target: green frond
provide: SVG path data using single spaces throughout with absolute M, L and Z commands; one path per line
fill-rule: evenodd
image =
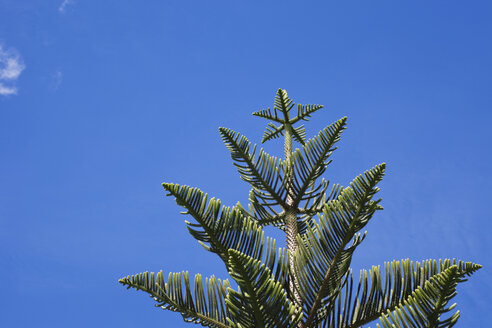
M 283 119 L 273 120 L 274 121 L 281 124 L 278 126 L 270 122 L 267 127 L 265 131 L 261 142 L 264 143 L 269 140 L 275 139 L 281 136 L 283 136 L 283 132 L 285 128 L 285 124 L 289 124 L 289 112 L 294 105 L 293 101 L 289 98 L 286 91 L 278 88 L 276 95 L 274 103 L 274 113 L 273 117 L 278 119 L 278 112 L 281 112 L 283 116 Z M 265 117 L 267 115 L 269 119 L 272 117 L 271 113 L 257 112 L 252 115 Z M 299 130 L 298 134 L 302 132 Z
M 303 200 L 308 200 L 315 197 L 318 197 L 324 193 L 319 190 L 323 188 L 323 183 L 309 191 L 309 188 L 314 187 L 316 181 L 325 171 L 327 166 L 331 161 L 327 160 L 335 149 L 334 144 L 340 140 L 340 136 L 346 126 L 347 117 L 344 117 L 325 128 L 315 137 L 309 140 L 303 145 L 302 150 L 296 149 L 293 156 L 294 176 L 291 189 L 294 194 L 294 206 L 296 206 Z
M 250 204 L 248 204 L 249 212 L 241 206 L 239 207 L 243 215 L 254 221 L 258 223 L 259 226 L 264 227 L 262 226 L 273 225 L 282 228 L 285 218 L 285 211 L 277 213 L 274 208 L 262 205 L 260 203 L 257 199 L 253 190 L 250 190 Z
M 379 189 L 375 186 L 384 177 L 385 164 L 381 164 L 359 176 L 351 182 L 350 187 L 345 188 L 336 199 L 328 202 L 324 207 L 323 212 L 314 228 L 308 227 L 306 232 L 302 237 L 298 235 L 298 242 L 299 246 L 294 256 L 294 260 L 299 279 L 300 291 L 304 301 L 304 308 L 308 315 L 306 320 L 307 326 L 316 320 L 318 310 L 323 306 L 326 301 L 335 297 L 342 286 L 342 281 L 349 267 L 354 250 L 361 243 L 365 236 L 358 233 L 367 223 L 373 215 L 375 211 L 381 208 L 378 204 L 380 200 L 371 200 Z M 348 245 L 352 239 L 352 245 Z
M 272 123 L 268 123 L 267 127 L 262 138 L 261 142 L 264 143 L 267 141 L 279 138 L 279 137 L 284 135 L 283 132 L 285 127 L 284 123 L 279 126 L 277 126 Z
M 236 281 L 240 288 L 240 292 L 229 288 L 228 293 L 225 301 L 227 305 L 231 317 L 237 321 L 243 327 L 247 328 L 252 327 L 279 328 L 296 327 L 298 323 L 302 318 L 302 313 L 301 309 L 290 303 L 287 298 L 287 294 L 280 282 L 274 280 L 270 270 L 263 264 L 259 261 L 252 258 L 235 250 L 229 250 L 229 272 L 232 278 Z
M 175 197 L 177 204 L 185 208 L 186 212 L 181 213 L 191 215 L 198 223 L 193 223 L 186 221 L 189 232 L 205 249 L 218 255 L 227 266 L 229 262 L 229 249 L 235 249 L 265 263 L 275 274 L 276 280 L 285 281 L 288 270 L 287 265 L 286 250 L 277 248 L 275 239 L 265 236 L 261 226 L 249 217 L 244 215 L 244 210 L 240 204 L 231 208 L 222 206 L 220 200 L 213 198 L 209 200 L 207 195 L 197 188 L 168 183 L 162 185 L 169 194 Z
M 355 288 L 351 269 L 347 274 L 347 281 L 337 298 L 319 310 L 317 314 L 317 322 L 323 327 L 357 328 L 370 323 L 389 311 L 393 311 L 409 297 L 417 289 L 423 286 L 432 278 L 452 266 L 457 266 L 459 273 L 464 276 L 470 275 L 481 267 L 473 263 L 451 260 L 428 260 L 416 263 L 408 260 L 386 262 L 383 271 L 380 266 L 373 266 L 370 271 L 361 270 L 358 286 Z
M 393 310 L 389 311 L 382 315 L 380 319 L 383 328 L 391 328 L 395 327 L 400 328 L 440 328 L 451 327 L 455 325 L 459 317 L 459 310 L 449 315 L 448 313 L 456 307 L 456 303 L 448 306 L 449 301 L 456 295 L 456 290 L 458 283 L 465 281 L 464 276 L 469 275 L 480 268 L 480 266 L 473 267 L 473 271 L 463 273 L 457 265 L 453 265 L 432 277 L 416 290 Z M 377 327 L 381 327 L 378 323 Z
M 293 139 L 302 145 L 306 144 L 305 143 L 306 135 L 306 131 L 304 125 L 302 125 L 298 127 L 292 129 L 292 133 Z
M 277 226 L 282 225 L 285 217 L 284 211 L 279 213 L 274 206 L 269 204 L 265 202 L 257 196 L 258 192 L 251 188 L 249 195 L 249 205 L 248 203 L 249 214 L 256 219 L 258 223 L 263 226 L 273 224 Z
M 284 120 L 278 117 L 278 113 L 277 110 L 274 109 L 273 114 L 269 107 L 268 109 L 264 109 L 253 113 L 251 114 L 258 117 L 261 117 L 278 123 L 283 124 L 284 122 Z
M 279 111 L 283 113 L 285 118 L 284 120 L 289 123 L 288 114 L 293 107 L 294 105 L 293 101 L 289 98 L 286 90 L 278 89 L 276 95 L 274 102 L 274 109 Z
M 319 105 L 315 104 L 313 105 L 298 105 L 297 116 L 291 120 L 291 124 L 295 123 L 300 120 L 308 121 L 312 114 L 318 110 L 323 108 L 323 105 Z
M 249 210 L 251 215 L 256 218 L 257 222 L 262 226 L 273 225 L 281 228 L 284 224 L 285 218 L 285 212 L 277 213 L 273 212 L 273 209 L 268 209 L 264 206 L 259 203 L 256 197 L 253 192 L 250 192 L 250 196 L 249 201 L 250 199 Z
M 321 183 L 322 188 L 317 187 L 313 184 L 308 194 L 314 194 L 316 190 L 322 189 L 315 196 L 306 200 L 304 207 L 299 209 L 298 212 L 302 218 L 311 217 L 311 218 L 323 212 L 323 210 L 326 203 L 337 198 L 343 190 L 343 187 L 338 184 L 333 184 L 329 194 L 326 192 L 328 188 L 328 181 L 322 179 Z
M 153 272 L 146 272 L 122 278 L 118 281 L 129 288 L 133 288 L 146 292 L 157 302 L 156 306 L 168 310 L 181 313 L 185 321 L 195 323 L 214 328 L 223 328 L 232 327 L 225 301 L 227 295 L 227 291 L 230 287 L 228 280 L 223 280 L 217 279 L 213 276 L 206 279 L 206 288 L 204 288 L 202 278 L 199 274 L 195 275 L 193 293 L 190 284 L 188 272 L 176 273 L 170 273 L 167 284 L 164 280 L 162 270 L 156 276 Z
M 286 191 L 283 187 L 281 174 L 279 168 L 283 165 L 281 160 L 269 155 L 261 149 L 257 158 L 255 156 L 256 144 L 253 148 L 252 153 L 248 153 L 251 148 L 251 144 L 247 138 L 229 129 L 223 128 L 219 128 L 223 140 L 226 146 L 231 151 L 231 156 L 243 180 L 251 184 L 253 188 L 256 197 L 262 200 L 264 204 L 285 206 Z
M 331 258 L 324 254 L 323 243 L 312 243 L 313 239 L 317 237 L 312 228 L 308 227 L 307 231 L 302 239 L 306 243 L 300 245 L 295 255 L 296 266 L 301 273 L 298 277 L 306 316 L 309 319 L 308 324 L 318 321 L 317 313 L 319 308 L 335 299 L 341 289 L 344 285 L 343 281 L 346 273 L 349 269 L 353 253 L 358 245 L 363 241 L 366 235 L 356 234 L 350 246 L 339 250 L 336 258 Z

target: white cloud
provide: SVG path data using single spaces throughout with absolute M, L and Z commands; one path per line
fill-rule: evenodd
M 13 85 L 23 71 L 25 67 L 20 57 L 12 50 L 5 50 L 0 44 L 0 95 L 12 95 L 17 94 L 17 88 Z
M 0 95 L 13 95 L 17 94 L 17 88 L 13 87 L 9 87 L 5 86 L 1 83 L 0 84 Z
M 63 0 L 63 1 L 59 7 L 58 10 L 60 13 L 64 13 L 66 9 L 67 6 L 73 4 L 74 2 L 74 0 Z

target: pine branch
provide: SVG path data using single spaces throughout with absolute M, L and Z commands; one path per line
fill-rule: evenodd
M 448 302 L 456 295 L 456 290 L 458 283 L 465 281 L 464 276 L 470 275 L 482 266 L 474 265 L 469 272 L 462 272 L 457 265 L 453 265 L 434 276 L 424 284 L 418 288 L 392 311 L 388 311 L 380 317 L 383 328 L 401 327 L 418 328 L 422 327 L 435 328 L 440 328 L 451 327 L 455 325 L 459 317 L 459 311 L 458 311 L 443 319 L 443 315 L 455 308 L 456 304 L 447 307 Z M 377 327 L 381 327 L 378 323 Z
M 307 141 L 303 147 L 303 154 L 298 148 L 294 154 L 294 162 L 295 178 L 293 181 L 293 193 L 295 191 L 294 206 L 297 206 L 302 199 L 319 197 L 319 189 L 314 189 L 306 195 L 307 190 L 314 185 L 316 181 L 325 171 L 327 166 L 330 162 L 329 157 L 336 148 L 333 148 L 335 143 L 340 140 L 341 134 L 345 128 L 347 119 L 348 118 L 344 117 L 321 131 L 318 136 Z
M 183 207 L 187 210 L 180 214 L 190 214 L 198 223 L 198 225 L 186 221 L 190 234 L 198 240 L 206 250 L 213 252 L 219 255 L 225 263 L 228 261 L 227 253 L 228 247 L 222 243 L 217 234 L 215 223 L 220 219 L 221 205 L 220 200 L 213 198 L 208 201 L 208 194 L 203 193 L 200 189 L 178 184 L 168 183 L 163 183 L 162 186 L 168 192 L 167 196 L 174 196 L 177 204 Z M 202 232 L 195 229 L 196 227 L 203 227 Z M 207 247 L 204 243 L 208 243 L 211 247 Z
M 235 249 L 265 263 L 269 269 L 275 272 L 275 278 L 280 281 L 285 281 L 288 272 L 286 254 L 284 249 L 277 249 L 275 239 L 265 236 L 261 226 L 249 217 L 243 215 L 244 210 L 240 204 L 234 207 L 230 208 L 221 205 L 220 201 L 213 198 L 208 201 L 207 195 L 197 188 L 192 188 L 188 186 L 182 186 L 175 184 L 164 183 L 163 187 L 176 199 L 176 203 L 187 210 L 182 213 L 191 215 L 197 223 L 186 222 L 189 232 L 205 249 L 218 255 L 224 262 L 227 267 L 229 263 L 229 249 Z
M 299 238 L 299 251 L 296 255 L 296 268 L 302 277 L 300 281 L 305 300 L 305 308 L 308 314 L 304 326 L 309 327 L 316 319 L 317 313 L 326 297 L 333 297 L 340 288 L 340 284 L 349 267 L 353 251 L 364 240 L 364 235 L 357 234 L 368 222 L 376 210 L 380 209 L 379 200 L 373 202 L 372 198 L 379 189 L 375 186 L 384 177 L 385 164 L 380 164 L 354 180 L 349 188 L 345 188 L 336 200 L 330 202 L 326 205 L 320 218 L 320 223 L 316 225 L 315 229 L 309 228 L 304 236 Z M 346 248 L 347 244 L 353 239 L 352 245 Z
M 282 165 L 281 160 L 271 156 L 261 150 L 258 156 L 258 160 L 255 160 L 254 151 L 251 155 L 249 151 L 251 144 L 246 137 L 242 136 L 232 130 L 224 128 L 219 128 L 223 140 L 230 152 L 235 165 L 241 175 L 242 179 L 251 184 L 257 197 L 261 198 L 266 203 L 273 201 L 272 205 L 279 205 L 285 208 L 285 191 L 282 187 L 282 180 L 278 168 Z
M 292 129 L 292 135 L 295 141 L 296 141 L 302 145 L 306 144 L 305 143 L 306 135 L 306 131 L 304 125 L 302 125 L 298 127 Z
M 258 117 L 261 117 L 278 123 L 283 124 L 284 123 L 283 119 L 279 118 L 276 110 L 273 111 L 273 115 L 269 107 L 268 109 L 264 109 L 253 113 L 251 114 Z
M 267 219 L 262 219 L 256 221 L 262 226 L 273 225 L 283 229 L 283 226 L 285 222 L 285 212 L 281 212 L 281 213 L 274 215 Z
M 322 105 L 298 105 L 298 111 L 297 116 L 293 119 L 291 120 L 291 124 L 293 124 L 299 121 L 300 120 L 308 121 L 312 114 L 320 109 L 324 108 L 323 107 Z
M 323 212 L 324 207 L 328 202 L 336 199 L 340 194 L 343 190 L 343 187 L 338 184 L 334 184 L 329 194 L 326 193 L 328 182 L 321 181 L 323 188 L 318 194 L 320 194 L 316 196 L 311 198 L 306 199 L 306 203 L 303 208 L 298 209 L 299 214 L 305 217 L 313 217 Z M 309 194 L 315 193 L 317 189 L 316 190 L 313 184 L 311 192 L 310 190 Z M 310 204 L 311 200 L 314 203 Z
M 226 301 L 230 310 L 232 317 L 245 327 L 257 327 L 280 328 L 295 327 L 302 317 L 302 311 L 287 300 L 287 294 L 282 284 L 272 279 L 272 275 L 269 269 L 258 261 L 246 255 L 234 250 L 229 250 L 230 259 L 229 272 L 232 278 L 237 282 L 241 289 L 241 293 L 230 289 Z
M 279 138 L 279 137 L 284 135 L 284 131 L 285 125 L 283 124 L 279 126 L 275 126 L 273 123 L 269 123 L 266 129 L 262 138 L 261 143 L 265 143 L 267 141 Z
M 274 102 L 274 109 L 277 110 L 281 111 L 284 115 L 284 122 L 289 122 L 288 115 L 289 111 L 293 108 L 294 104 L 292 100 L 289 98 L 286 90 L 278 89 L 276 95 Z
M 260 221 L 265 222 L 275 221 L 275 217 L 279 217 L 280 213 L 279 214 L 276 202 L 269 203 L 260 198 L 261 197 L 260 192 L 256 191 L 255 189 L 251 189 L 249 195 L 249 199 L 250 203 L 248 206 L 250 212 L 250 216 L 254 216 L 256 221 Z
M 336 299 L 326 305 L 318 311 L 316 323 L 325 326 L 329 324 L 341 328 L 352 328 L 361 327 L 379 318 L 383 314 L 394 310 L 418 288 L 423 286 L 435 276 L 454 265 L 458 267 L 458 272 L 463 275 L 471 275 L 479 267 L 474 263 L 451 260 L 429 260 L 415 263 L 408 260 L 385 262 L 383 273 L 379 266 L 373 266 L 369 272 L 361 270 L 359 282 L 354 295 L 353 291 L 354 283 L 351 270 L 347 273 L 347 282 Z
M 133 288 L 147 292 L 157 302 L 156 306 L 172 311 L 181 313 L 185 321 L 201 324 L 214 328 L 229 328 L 232 326 L 227 323 L 232 321 L 228 316 L 225 300 L 227 294 L 227 290 L 230 286 L 227 280 L 222 281 L 213 276 L 206 279 L 207 290 L 205 291 L 202 281 L 201 275 L 195 275 L 194 287 L 194 293 L 192 293 L 187 272 L 177 273 L 170 273 L 167 284 L 164 282 L 162 270 L 157 274 L 157 278 L 153 272 L 146 272 L 122 278 L 118 281 L 129 288 Z

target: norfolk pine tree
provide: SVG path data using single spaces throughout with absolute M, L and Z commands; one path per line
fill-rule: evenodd
M 157 302 L 156 306 L 181 313 L 185 321 L 218 328 L 233 327 L 304 327 L 361 327 L 378 319 L 377 327 L 451 327 L 458 321 L 459 311 L 451 312 L 456 304 L 449 305 L 451 298 L 455 296 L 457 285 L 481 267 L 477 264 L 453 260 L 393 261 L 360 272 L 359 278 L 355 280 L 350 265 L 353 253 L 365 238 L 366 232 L 360 233 L 376 211 L 381 210 L 380 199 L 375 199 L 379 183 L 384 176 L 385 164 L 379 164 L 355 178 L 347 188 L 330 184 L 322 176 L 331 161 L 330 157 L 346 125 L 346 116 L 325 128 L 314 138 L 307 140 L 304 125 L 298 125 L 324 106 L 318 105 L 297 105 L 297 114 L 294 118 L 294 104 L 285 90 L 279 89 L 276 94 L 274 108 L 257 111 L 253 115 L 269 120 L 262 143 L 284 136 L 284 159 L 272 156 L 252 145 L 247 138 L 227 128 L 219 128 L 222 139 L 229 151 L 242 179 L 251 185 L 247 210 L 238 202 L 235 206 L 227 207 L 196 188 L 163 182 L 164 188 L 194 221 L 185 221 L 190 234 L 208 251 L 218 254 L 235 284 L 212 276 L 204 279 L 198 273 L 191 282 L 188 272 L 169 273 L 166 281 L 163 273 L 146 272 L 122 278 L 118 281 L 125 286 L 146 292 Z M 278 248 L 274 239 L 265 236 L 263 226 L 272 225 L 285 232 L 286 248 Z M 301 148 L 293 149 L 293 142 L 300 144 Z

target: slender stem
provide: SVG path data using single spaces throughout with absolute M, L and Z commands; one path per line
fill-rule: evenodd
M 301 307 L 302 307 L 302 301 L 301 296 L 299 293 L 299 288 L 297 276 L 295 272 L 294 258 L 294 254 L 298 246 L 297 239 L 298 230 L 297 223 L 297 208 L 294 207 L 294 199 L 291 190 L 293 176 L 292 147 L 292 127 L 289 123 L 285 123 L 285 141 L 284 148 L 285 154 L 286 172 L 285 170 L 287 184 L 286 185 L 289 190 L 287 190 L 287 195 L 285 213 L 286 211 L 286 241 L 289 257 L 289 267 L 290 271 L 289 278 L 289 295 L 290 301 Z M 300 322 L 298 327 L 303 327 L 302 322 Z

